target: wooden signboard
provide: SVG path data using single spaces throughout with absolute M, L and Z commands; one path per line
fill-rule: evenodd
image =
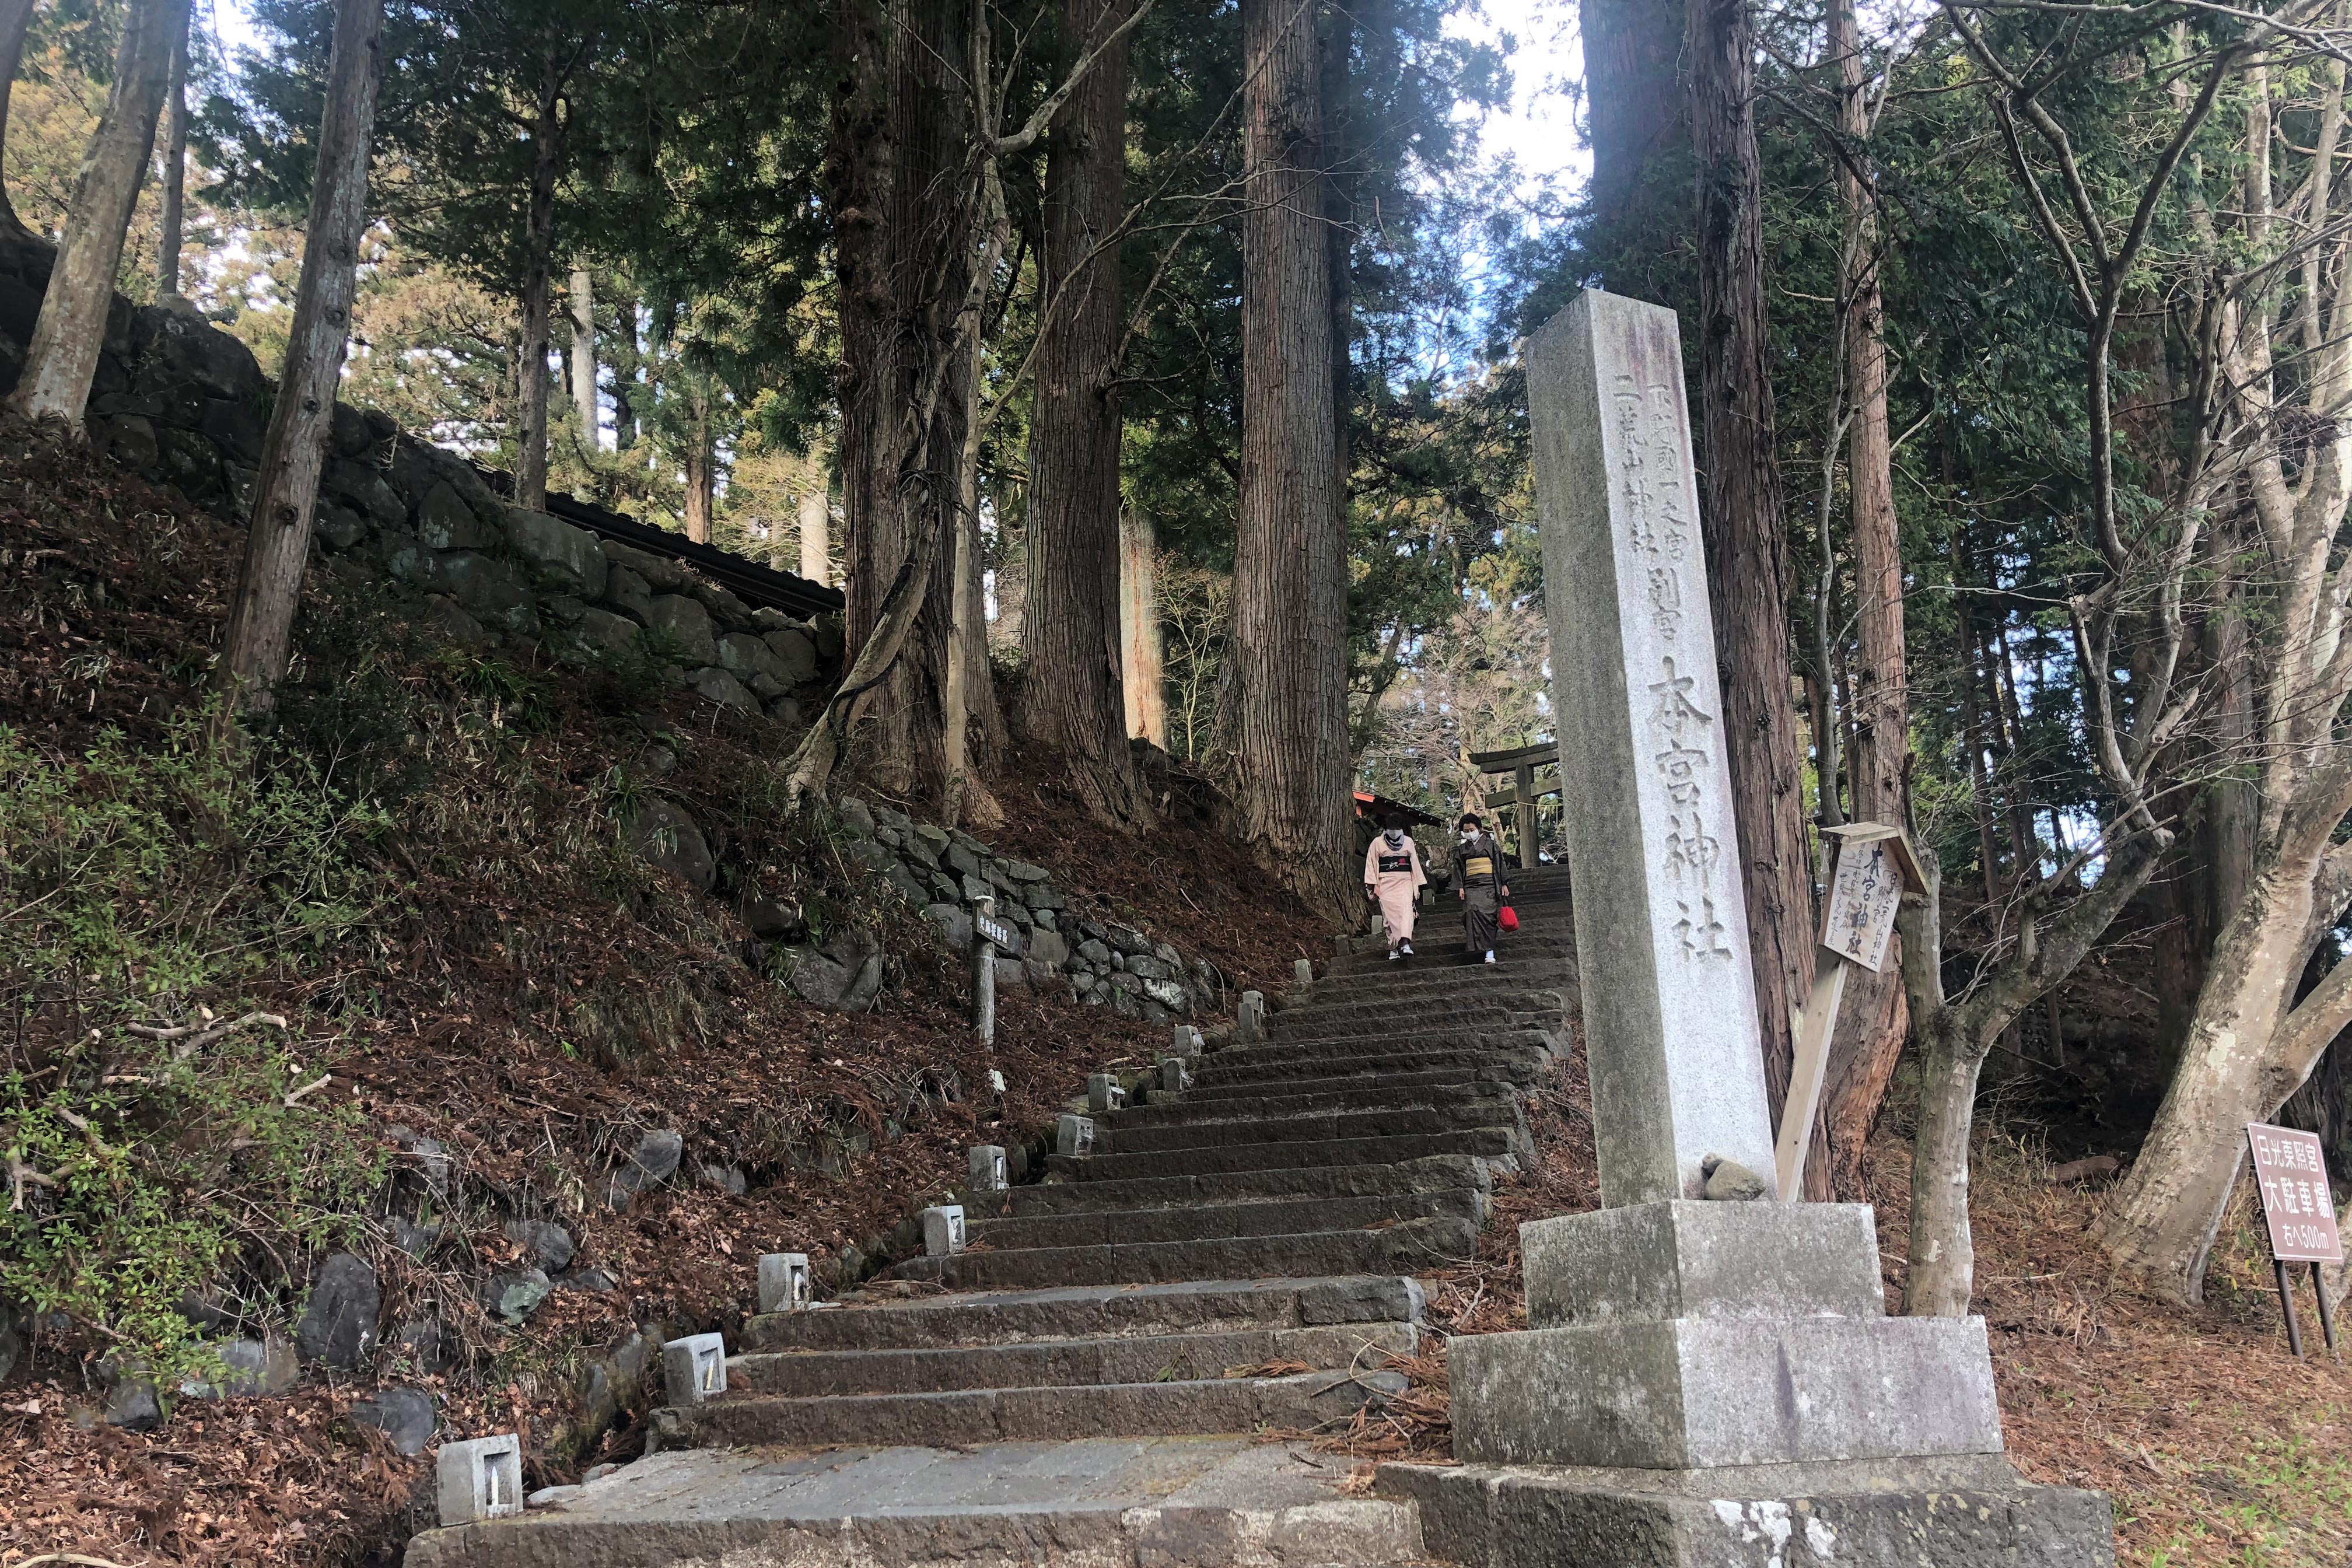
M 2292 1351 L 2299 1358 L 2303 1353 L 2300 1327 L 2295 1316 L 2290 1265 L 2310 1263 L 2326 1345 L 2333 1351 L 2336 1342 L 2326 1284 L 2320 1265 L 2343 1263 L 2344 1254 L 2321 1140 L 2315 1133 L 2254 1122 L 2246 1131 L 2274 1261 L 2274 1269 Z
M 975 928 L 982 940 L 992 943 L 1012 956 L 1019 956 L 1019 939 L 1013 928 L 985 914 L 975 915 Z
M 1925 877 L 1901 828 L 1876 823 L 1859 823 L 1822 830 L 1838 845 L 1812 987 L 1797 1026 L 1791 1078 L 1775 1151 L 1777 1184 L 1781 1201 L 1794 1201 L 1799 1194 L 1848 963 L 1879 973 L 1885 963 L 1904 892 L 1924 893 Z

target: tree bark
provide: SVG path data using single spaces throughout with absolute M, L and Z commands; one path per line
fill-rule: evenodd
M 1854 820 L 1906 826 L 1905 765 L 1907 755 L 1906 647 L 1898 522 L 1892 490 L 1885 326 L 1873 190 L 1842 160 L 1839 184 L 1847 213 L 1848 294 L 1844 335 L 1851 412 L 1847 432 L 1848 489 L 1851 510 L 1858 647 L 1852 671 L 1855 746 L 1851 760 Z M 1864 1158 L 1904 1044 L 1908 1019 L 1895 965 L 1880 973 L 1853 973 L 1827 1069 L 1830 1093 L 1823 1116 L 1833 1189 L 1843 1198 L 1864 1197 Z M 1829 48 L 1839 68 L 1842 131 L 1852 158 L 1866 166 L 1870 125 L 1856 16 L 1849 0 L 1830 7 Z
M 150 159 L 175 42 L 185 31 L 189 0 L 141 0 L 128 7 L 107 105 L 84 154 L 49 282 L 10 407 L 27 417 L 55 416 L 79 432 L 103 338 L 130 218 Z
M 616 452 L 626 452 L 635 446 L 638 428 L 635 392 L 640 358 L 637 343 L 638 307 L 635 297 L 624 293 L 614 300 L 615 346 L 610 356 L 615 380 L 613 395 Z
M 186 153 L 188 127 L 185 96 L 185 79 L 188 62 L 188 29 L 183 25 L 173 54 L 166 101 L 166 147 L 163 163 L 161 222 L 157 269 L 159 296 L 167 300 L 180 296 Z
M 942 542 L 958 503 L 954 462 L 963 445 L 963 398 L 920 392 L 953 374 L 955 309 L 967 294 L 972 216 L 961 176 L 971 115 L 963 72 L 962 8 L 950 0 L 855 0 L 835 30 L 842 89 L 835 107 L 827 182 L 842 335 L 838 463 L 845 523 L 845 647 L 854 665 L 883 626 L 884 605 L 908 562 L 925 559 L 911 622 L 859 710 L 879 783 L 897 793 L 938 797 L 943 787 L 945 691 L 956 573 L 930 569 L 949 554 Z
M 525 261 L 522 279 L 515 503 L 527 510 L 544 510 L 547 491 L 550 325 L 555 241 L 555 197 L 562 167 L 564 128 L 557 64 L 551 56 L 545 61 L 532 130 L 533 167 L 527 205 Z
M 812 488 L 799 496 L 796 508 L 800 576 L 820 585 L 829 585 L 830 566 L 828 534 L 830 519 L 827 496 L 823 489 Z
M 2121 1268 L 2143 1277 L 2161 1296 L 2182 1302 L 2200 1301 L 2207 1258 L 2245 1154 L 2243 1126 L 2270 1118 L 2308 1076 L 2318 1057 L 2352 1015 L 2342 999 L 2351 966 L 2341 966 L 2298 1006 L 2292 1004 L 2295 985 L 2315 939 L 2341 915 L 2352 879 L 2352 850 L 2330 854 L 2328 837 L 2352 804 L 2352 763 L 2329 763 L 2328 789 L 2315 790 L 2262 847 L 2241 902 L 2217 942 L 2177 1070 L 2129 1173 L 2115 1193 L 2098 1227 L 2099 1239 Z
M 688 416 L 684 468 L 684 531 L 690 542 L 710 543 L 715 485 L 715 460 L 709 389 L 706 374 L 688 368 Z
M 572 391 L 580 426 L 583 449 L 593 454 L 597 448 L 600 425 L 593 283 L 590 270 L 581 267 L 571 272 L 568 291 L 572 337 L 570 348 Z
M 1775 444 L 1760 228 L 1760 184 L 1752 103 L 1752 33 L 1745 0 L 1687 0 L 1691 121 L 1697 161 L 1705 483 L 1702 518 L 1726 714 L 1724 731 L 1733 785 L 1768 1089 L 1776 1113 L 1786 1093 L 1791 1058 L 1790 1016 L 1810 988 L 1814 942 L 1812 896 L 1805 838 L 1785 605 L 1789 574 Z
M 1603 226 L 1612 226 L 1624 216 L 1652 159 L 1676 143 L 1687 109 L 1675 75 L 1684 32 L 1670 5 L 1656 0 L 1580 0 L 1580 29 L 1587 84 L 1589 131 L 1595 163 L 1591 188 L 1594 211 Z
M 1286 0 L 1243 0 L 1245 209 L 1243 220 L 1243 422 L 1234 616 L 1226 659 L 1228 738 L 1242 835 L 1268 870 L 1318 913 L 1344 922 L 1360 917 L 1344 876 L 1350 842 L 1347 710 L 1345 540 L 1339 527 L 1329 253 L 1323 229 L 1318 46 L 1312 9 Z
M 288 348 L 259 466 L 242 569 L 229 615 L 215 679 L 230 700 L 223 713 L 223 738 L 233 734 L 236 713 L 267 713 L 286 668 L 340 375 L 348 342 L 359 249 L 365 228 L 368 162 L 374 109 L 385 66 L 381 44 L 383 0 L 338 0 L 306 239 Z
M 1030 459 L 1030 506 L 1025 535 L 1028 594 L 1021 636 L 1027 677 L 1021 684 L 1014 721 L 1025 734 L 1062 752 L 1068 780 L 1089 814 L 1108 824 L 1140 832 L 1154 820 L 1127 748 L 1118 625 L 1121 418 L 1114 363 L 1123 327 L 1118 247 L 1097 247 L 1124 222 L 1128 52 L 1123 39 L 1108 49 L 1054 119 L 1048 138 L 1040 279 L 1047 313 L 1034 353 L 1034 395 Z M 1123 0 L 1063 0 L 1062 21 L 1066 46 L 1074 54 L 1128 9 Z
M 36 0 L 0 0 L 0 168 L 5 168 L 5 136 L 11 87 L 22 59 L 23 48 L 28 31 Z M 20 234 L 26 231 L 7 195 L 5 179 L 0 177 L 0 226 Z

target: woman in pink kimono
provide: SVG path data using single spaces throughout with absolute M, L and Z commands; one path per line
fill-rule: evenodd
M 1368 897 L 1379 906 L 1388 931 L 1390 961 L 1412 956 L 1412 938 L 1419 890 L 1427 879 L 1416 845 L 1405 829 L 1404 817 L 1392 814 L 1367 849 L 1364 876 Z

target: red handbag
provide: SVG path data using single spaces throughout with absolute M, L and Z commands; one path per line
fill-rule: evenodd
M 1519 927 L 1519 921 L 1515 910 L 1511 906 L 1505 904 L 1500 907 L 1497 917 L 1499 929 L 1505 931 L 1516 931 Z

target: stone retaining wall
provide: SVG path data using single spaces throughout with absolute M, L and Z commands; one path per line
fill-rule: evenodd
M 436 622 L 453 637 L 484 647 L 514 639 L 538 641 L 562 662 L 654 658 L 668 680 L 723 705 L 797 723 L 813 715 L 839 679 L 842 647 L 837 618 L 798 619 L 771 608 L 754 608 L 679 562 L 598 536 L 551 515 L 507 504 L 469 461 L 399 430 L 385 415 L 336 405 L 315 527 L 315 547 L 330 570 L 348 577 L 390 579 L 425 594 Z M 275 390 L 247 347 L 186 304 L 139 307 L 115 296 L 84 425 L 91 443 L 125 468 L 177 489 L 194 505 L 240 523 L 248 510 Z M 15 386 L 40 307 L 54 253 L 44 242 L 0 237 L 0 396 Z

